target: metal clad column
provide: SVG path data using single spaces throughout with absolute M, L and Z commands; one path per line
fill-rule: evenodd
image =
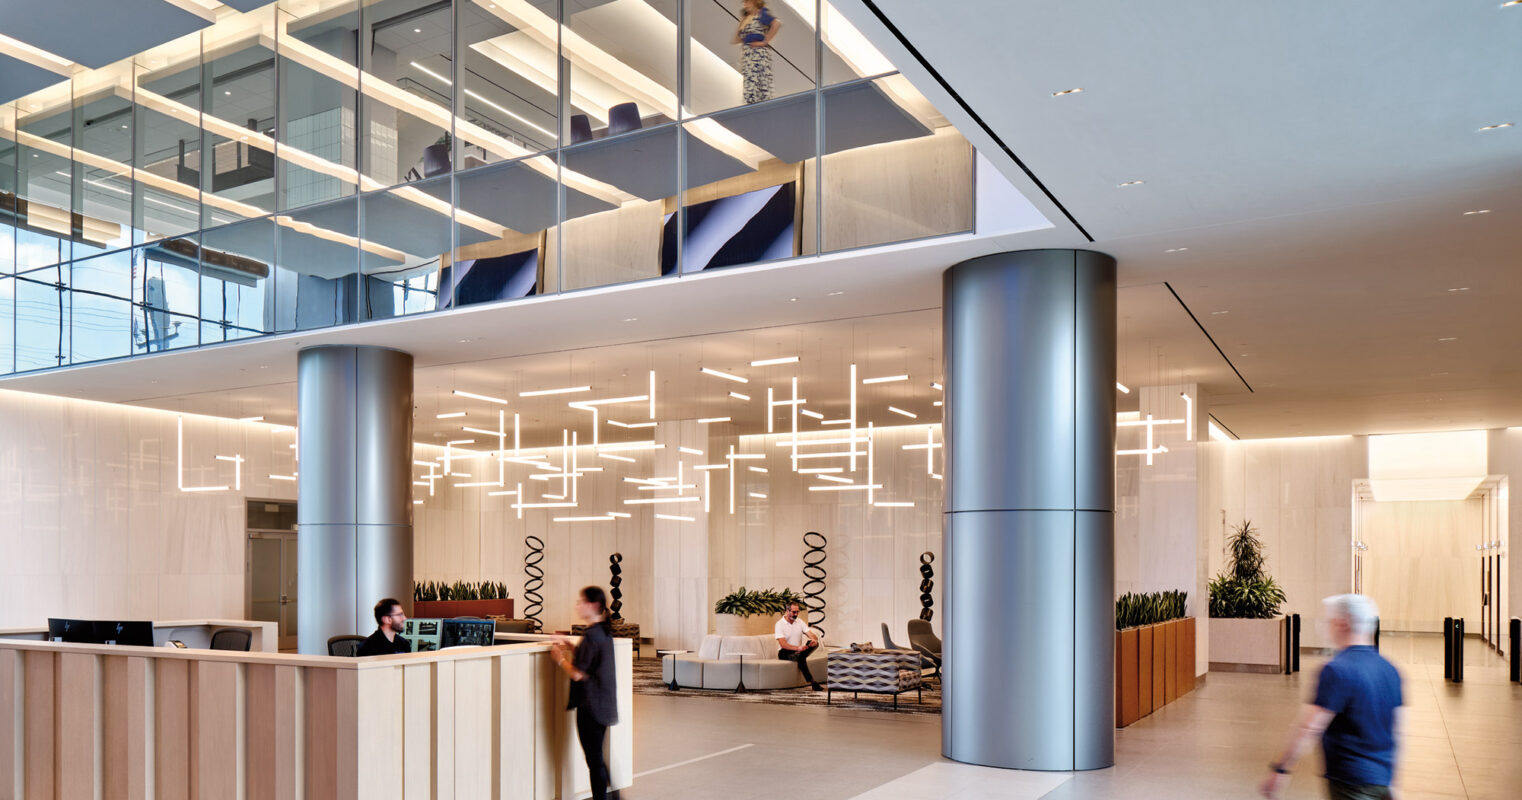
M 946 493 L 943 754 L 955 760 L 996 767 L 1044 770 L 1086 770 L 1114 765 L 1114 656 L 1113 525 L 1116 323 L 1115 260 L 1089 251 L 1039 250 L 992 255 L 957 264 L 944 275 Z
M 298 646 L 303 654 L 325 654 L 329 636 L 369 632 L 375 627 L 371 609 L 380 598 L 391 595 L 411 607 L 412 558 L 411 479 L 413 357 L 407 353 L 383 348 L 359 346 L 323 346 L 301 350 L 298 363 L 299 474 L 298 479 Z

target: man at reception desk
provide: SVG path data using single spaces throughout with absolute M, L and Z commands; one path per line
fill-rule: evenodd
M 411 652 L 411 646 L 407 639 L 399 635 L 405 629 L 406 617 L 398 600 L 389 597 L 379 601 L 373 609 L 378 628 L 369 636 L 358 650 L 357 656 L 369 656 Z

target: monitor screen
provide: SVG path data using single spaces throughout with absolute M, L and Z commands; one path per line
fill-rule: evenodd
M 443 621 L 441 648 L 461 646 L 490 646 L 494 644 L 495 622 L 487 620 L 447 619 Z
M 83 643 L 100 643 L 95 634 L 94 626 L 91 621 L 70 619 L 48 618 L 48 641 Z
M 682 249 L 683 273 L 755 263 L 791 257 L 797 254 L 795 239 L 796 205 L 796 183 L 787 183 L 686 206 L 686 235 Z M 662 275 L 676 272 L 676 214 L 665 216 L 662 244 Z
M 403 635 L 411 644 L 413 652 L 426 652 L 440 649 L 442 636 L 442 620 L 438 618 L 410 618 L 406 621 Z
M 149 621 L 97 621 L 93 623 L 96 641 L 106 644 L 154 647 L 153 623 Z

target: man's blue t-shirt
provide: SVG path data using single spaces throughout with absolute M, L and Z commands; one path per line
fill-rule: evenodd
M 1327 779 L 1350 785 L 1391 785 L 1395 752 L 1394 724 L 1396 708 L 1402 705 L 1401 681 L 1398 671 L 1371 646 L 1352 646 L 1342 651 L 1322 668 L 1313 704 L 1336 714 L 1323 736 Z

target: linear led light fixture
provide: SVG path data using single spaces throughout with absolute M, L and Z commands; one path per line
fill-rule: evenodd
M 673 521 L 692 522 L 696 521 L 694 517 L 677 515 L 660 514 L 658 513 L 653 516 L 658 519 Z
M 725 457 L 731 460 L 745 460 L 764 459 L 766 455 L 759 453 L 731 453 Z
M 812 486 L 808 487 L 810 491 L 837 491 L 860 490 L 875 490 L 884 488 L 879 484 L 852 484 L 850 485 Z
M 806 416 L 816 419 L 823 420 L 823 414 L 811 410 L 803 409 L 799 409 L 799 413 Z
M 590 386 L 577 386 L 575 387 L 567 387 L 521 392 L 517 393 L 520 398 L 576 393 L 583 392 L 592 390 Z
M 796 471 L 801 474 L 815 474 L 815 475 L 831 473 L 840 473 L 844 469 L 840 467 L 811 467 L 807 468 L 801 468 Z
M 1208 432 L 1211 439 L 1218 441 L 1232 441 L 1230 436 L 1212 420 L 1208 422 Z
M 495 431 L 465 426 L 461 428 L 465 432 L 480 434 L 490 436 L 497 437 L 503 434 L 499 431 Z
M 598 456 L 602 458 L 624 462 L 631 463 L 637 463 L 636 459 L 609 453 L 598 453 Z
M 487 492 L 487 496 L 515 496 L 518 494 L 517 490 L 506 490 L 502 491 Z
M 748 471 L 764 474 L 768 473 L 768 469 L 764 467 L 752 466 L 748 467 Z
M 1166 446 L 1159 445 L 1158 447 L 1139 449 L 1117 450 L 1115 455 L 1145 455 L 1149 457 L 1154 454 L 1160 454 L 1170 452 Z
M 719 470 L 728 469 L 730 465 L 724 464 L 705 464 L 701 465 L 696 465 L 692 468 L 698 471 Z
M 731 417 L 726 416 L 724 417 L 701 418 L 696 421 L 700 424 L 707 424 L 723 422 L 731 422 Z
M 266 418 L 263 416 L 252 416 L 250 417 L 238 418 L 238 421 L 243 422 L 263 422 Z
M 846 458 L 861 455 L 860 451 L 853 451 L 844 451 L 820 453 L 801 453 L 796 456 L 797 459 L 838 458 Z M 855 471 L 854 467 L 851 471 Z
M 418 500 L 414 500 L 411 502 L 415 505 L 421 505 L 425 502 L 419 498 Z
M 826 474 L 815 474 L 816 478 L 823 480 L 837 483 L 848 484 L 854 483 L 853 480 Z
M 751 367 L 760 367 L 796 363 L 800 360 L 798 356 L 791 356 L 753 361 L 749 362 Z
M 1116 427 L 1129 427 L 1158 426 L 1180 424 L 1186 423 L 1184 419 L 1151 419 L 1150 416 L 1147 420 L 1125 420 L 1116 422 Z
M 520 503 L 513 503 L 511 508 L 518 509 L 549 508 L 573 508 L 577 506 L 577 503 L 565 502 L 531 503 Z
M 796 445 L 804 446 L 811 445 L 844 444 L 863 443 L 867 441 L 866 437 L 850 436 L 852 437 L 834 438 L 802 439 L 795 438 L 773 442 L 776 447 L 790 447 Z
M 636 395 L 634 396 L 629 396 L 591 400 L 575 401 L 568 403 L 569 406 L 578 408 L 589 407 L 612 404 L 619 404 L 645 401 L 649 397 L 646 395 Z M 558 390 L 554 393 L 564 393 L 575 390 Z M 581 389 L 587 389 L 590 387 L 581 387 Z
M 1121 393 L 1129 394 L 1131 390 L 1127 387 L 1121 383 L 1117 382 L 1116 387 Z
M 501 405 L 506 405 L 508 401 L 505 399 L 459 390 L 453 390 L 452 394 L 457 396 L 484 401 Z
M 943 480 L 943 475 L 936 473 L 933 473 L 929 476 L 933 479 L 938 480 Z
M 682 446 L 678 447 L 679 452 L 694 455 L 701 456 L 705 455 L 704 451 L 693 448 Z
M 940 383 L 932 380 L 931 385 L 932 389 L 939 391 L 943 391 L 943 385 Z
M 81 67 L 73 61 L 14 38 L 0 34 L 0 52 L 22 61 L 65 77 L 69 77 Z
M 755 492 L 748 492 L 748 497 L 758 499 L 767 499 L 767 495 L 763 493 Z
M 451 412 L 438 414 L 434 415 L 436 419 L 447 419 L 460 418 L 466 416 L 467 412 L 459 411 L 461 412 Z
M 697 488 L 695 484 L 688 484 L 684 483 L 676 484 L 667 484 L 663 483 L 658 485 L 643 485 L 636 487 L 639 490 L 651 491 L 662 490 L 677 490 L 679 493 L 684 490 Z
M 226 486 L 210 486 L 190 487 L 184 486 L 184 467 L 183 416 L 177 415 L 177 478 L 178 488 L 183 492 L 227 491 L 230 487 Z M 233 458 L 238 459 L 237 467 L 241 467 L 241 456 L 236 454 Z M 229 460 L 224 457 L 218 456 L 218 460 Z
M 491 487 L 498 487 L 502 485 L 495 481 L 480 481 L 478 482 L 469 482 L 452 484 L 456 488 L 468 488 Z M 471 477 L 460 473 L 454 473 L 458 476 Z
M 747 378 L 707 367 L 701 367 L 700 373 L 740 383 L 749 383 Z
M 903 381 L 909 380 L 909 375 L 905 374 L 862 379 L 861 384 L 866 385 Z
M 915 506 L 915 503 L 910 501 L 897 501 L 893 502 L 879 501 L 872 504 L 876 507 L 905 508 L 911 508 Z
M 628 429 L 632 429 L 651 428 L 657 426 L 656 422 L 626 423 L 610 419 L 606 421 L 612 425 Z
M 235 477 L 234 490 L 241 490 L 241 464 L 246 460 L 240 455 L 236 454 L 233 456 L 224 456 L 218 455 L 214 457 L 216 460 L 235 463 Z
M 848 418 L 842 418 L 840 419 L 829 419 L 821 421 L 821 425 L 848 425 L 853 421 Z
M 1185 402 L 1186 408 L 1185 429 L 1186 441 L 1192 441 L 1194 412 L 1193 411 L 1193 400 L 1189 394 L 1181 391 L 1180 395 Z
M 484 103 L 496 110 L 511 117 L 521 123 L 542 133 L 553 141 L 556 137 L 556 134 L 468 88 L 463 91 L 465 95 Z M 410 65 L 421 72 L 448 86 L 453 86 L 453 82 L 448 78 L 433 71 L 415 61 L 410 61 Z
M 937 400 L 932 402 L 932 407 L 943 407 L 943 401 Z
M 911 412 L 892 406 L 888 406 L 888 411 L 913 419 L 917 419 L 917 415 Z
M 664 485 L 665 481 L 660 479 L 652 479 L 629 477 L 625 477 L 622 481 L 639 485 L 656 486 L 660 486 Z
M 559 501 L 564 501 L 567 497 L 563 494 L 546 494 L 543 496 L 547 499 Z M 575 507 L 576 503 L 572 502 L 569 507 Z
M 624 500 L 624 504 L 666 504 L 677 503 L 698 502 L 701 498 L 694 496 L 684 496 L 680 497 L 661 497 L 639 498 Z
M 293 475 L 289 475 L 269 474 L 268 477 L 273 480 L 292 481 L 297 481 L 297 476 Z M 414 482 L 420 485 L 428 485 L 428 482 Z
M 749 401 L 751 399 L 750 396 L 736 392 L 729 392 L 729 397 L 745 401 Z

